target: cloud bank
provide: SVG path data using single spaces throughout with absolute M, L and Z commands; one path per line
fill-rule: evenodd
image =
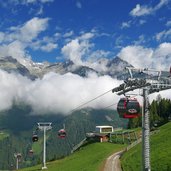
M 42 114 L 49 113 L 60 114 L 58 113 L 66 114 L 70 114 L 70 111 L 82 104 L 98 96 L 120 84 L 122 82 L 111 78 L 112 77 L 106 76 L 99 77 L 96 75 L 92 74 L 87 78 L 83 78 L 77 75 L 72 74 L 68 73 L 64 75 L 60 75 L 55 73 L 49 73 L 45 75 L 42 79 L 38 79 L 34 81 L 32 81 L 27 78 L 20 75 L 10 74 L 4 71 L 0 70 L 0 82 L 1 80 L 0 89 L 1 90 L 0 97 L 0 110 L 4 110 L 8 109 L 12 106 L 13 102 L 18 103 L 24 103 L 31 106 L 34 114 Z M 117 102 L 119 97 L 111 92 L 102 97 L 82 107 L 90 107 L 100 109 L 98 108 L 103 108 Z

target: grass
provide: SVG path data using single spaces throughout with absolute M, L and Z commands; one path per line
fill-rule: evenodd
M 130 129 L 132 130 L 128 129 L 125 129 L 117 131 L 114 132 L 117 133 L 117 136 L 114 134 L 113 133 L 110 140 L 113 142 L 118 143 L 123 143 L 123 137 L 124 139 L 124 143 L 127 143 L 128 144 L 136 140 L 135 134 L 133 133 L 136 133 L 136 136 L 139 137 L 140 137 L 141 133 L 141 129 L 139 128 L 135 128 L 137 129 Z M 133 131 L 135 132 L 132 132 Z
M 170 122 L 160 127 L 160 132 L 151 136 L 150 139 L 150 144 L 151 166 L 151 170 L 156 171 L 170 171 L 171 169 L 171 122 Z M 142 160 L 142 144 L 139 144 L 126 153 L 125 153 L 121 159 L 122 166 L 124 171 L 134 171 L 141 170 Z
M 43 147 L 43 137 L 42 136 L 40 137 L 39 135 L 39 140 L 38 141 L 33 143 L 32 148 L 35 154 L 37 155 L 41 154 Z M 47 138 L 50 136 L 46 136 Z
M 67 157 L 63 159 L 52 162 L 47 163 L 48 170 L 51 171 L 95 171 L 101 170 L 102 167 L 106 158 L 113 153 L 119 151 L 125 147 L 125 145 L 115 144 L 109 143 L 105 142 L 107 143 L 94 143 L 83 147 L 78 151 Z M 41 165 L 33 167 L 22 169 L 20 170 L 24 171 L 34 171 L 41 170 Z
M 43 139 L 40 139 L 39 137 L 39 141 L 33 143 L 32 148 L 35 154 L 41 154 L 41 152 L 43 147 L 42 143 L 43 145 Z
M 9 134 L 4 132 L 0 132 L 0 141 L 9 136 Z

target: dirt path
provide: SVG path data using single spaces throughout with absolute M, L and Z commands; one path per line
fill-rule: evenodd
M 122 151 L 115 153 L 108 157 L 105 164 L 104 169 L 103 171 L 122 171 L 119 158 L 120 158 L 120 154 L 121 155 L 123 151 Z

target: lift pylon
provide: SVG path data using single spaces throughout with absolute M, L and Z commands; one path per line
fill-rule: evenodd
M 39 128 L 42 132 L 43 130 L 44 136 L 43 151 L 43 163 L 42 170 L 45 169 L 47 169 L 46 162 L 46 131 L 52 129 L 52 123 L 50 122 L 40 122 L 42 123 L 37 123 L 38 125 L 38 130 Z
M 170 77 L 168 78 L 162 78 L 162 72 L 160 71 L 155 70 L 146 68 L 142 69 L 139 69 L 131 67 L 126 67 L 126 68 L 131 77 L 124 81 L 124 83 L 113 89 L 112 92 L 117 92 L 118 95 L 121 95 L 133 90 L 138 89 L 142 89 L 143 91 L 142 96 L 143 96 L 142 125 L 142 164 L 143 162 L 142 170 L 145 171 L 151 171 L 150 158 L 150 129 L 149 102 L 149 94 L 150 94 L 161 91 L 171 89 L 171 81 Z M 135 71 L 136 71 L 142 74 L 143 72 L 145 76 L 145 78 L 134 78 L 132 72 Z M 150 72 L 155 73 L 155 75 L 151 75 Z

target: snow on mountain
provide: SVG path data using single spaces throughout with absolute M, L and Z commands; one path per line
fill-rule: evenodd
M 122 79 L 122 78 L 124 74 L 120 72 L 127 66 L 132 66 L 118 57 L 116 57 L 112 59 L 99 59 L 98 61 L 90 63 L 89 61 L 89 65 L 88 67 L 88 63 L 83 66 L 84 65 L 76 65 L 71 61 L 60 62 L 54 63 L 45 62 L 41 63 L 37 63 L 26 59 L 24 63 L 22 61 L 22 64 L 14 58 L 10 56 L 5 56 L 7 57 L 1 57 L 0 60 L 0 69 L 4 70 L 8 72 L 13 72 L 18 73 L 24 76 L 26 76 L 32 79 L 39 78 L 43 77 L 46 74 L 50 72 L 56 72 L 54 73 L 64 74 L 68 72 L 69 72 L 80 75 L 80 76 L 85 77 L 91 72 L 91 73 L 95 73 L 99 75 L 109 75 L 112 77 Z
M 10 56 L 5 56 L 7 57 L 1 57 L 0 60 L 0 69 L 4 70 L 10 73 L 12 72 L 14 73 L 18 73 L 22 75 L 22 76 L 26 76 L 33 80 L 34 78 L 35 80 L 36 76 L 31 74 L 28 68 L 23 65 L 17 61 L 18 60 Z

